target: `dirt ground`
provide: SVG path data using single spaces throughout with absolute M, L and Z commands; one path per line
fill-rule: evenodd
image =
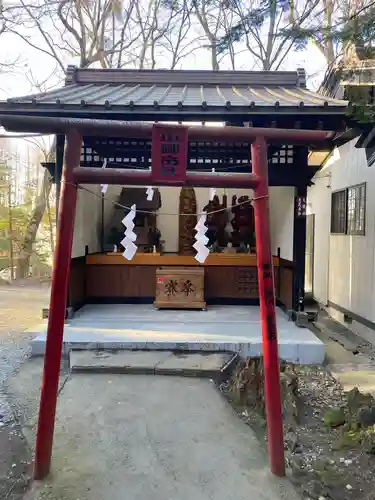
M 284 409 L 285 454 L 289 475 L 304 499 L 319 500 L 329 499 L 336 500 L 370 500 L 374 498 L 375 478 L 375 450 L 348 439 L 343 425 L 333 429 L 323 421 L 328 409 L 346 407 L 347 397 L 339 384 L 324 367 L 292 367 L 298 379 L 298 397 L 291 411 Z M 266 446 L 267 434 L 262 404 L 257 403 L 252 396 L 240 402 L 233 392 L 233 382 L 221 384 L 220 391 L 227 397 L 239 416 L 255 430 Z M 296 418 L 291 417 L 292 412 Z
M 375 480 L 375 447 L 370 449 L 361 443 L 343 441 L 343 427 L 332 428 L 324 423 L 324 417 L 329 407 L 339 408 L 346 404 L 346 396 L 337 381 L 325 367 L 293 367 L 298 379 L 298 403 L 295 408 L 298 419 L 285 419 L 285 451 L 289 475 L 298 488 L 302 498 L 313 500 L 369 500 L 374 498 Z M 28 358 L 30 336 L 22 332 L 40 321 L 42 308 L 48 306 L 49 285 L 24 283 L 0 286 L 0 500 L 21 500 L 27 487 L 30 475 L 31 453 L 21 431 L 19 423 L 3 389 L 5 380 L 17 371 L 24 360 Z M 228 398 L 241 419 L 253 427 L 266 447 L 267 432 L 264 417 L 259 406 L 249 399 L 240 403 L 234 399 L 229 383 L 220 385 L 223 395 Z M 40 379 L 36 376 L 37 384 L 39 389 Z
M 29 346 L 30 336 L 22 332 L 41 321 L 41 311 L 48 303 L 49 290 L 47 286 L 34 283 L 23 282 L 16 285 L 4 285 L 0 287 L 0 499 L 5 500 L 17 500 L 21 498 L 28 484 L 31 458 L 30 450 L 22 434 L 20 426 L 9 403 L 3 386 L 6 379 L 19 369 L 20 365 L 29 355 Z

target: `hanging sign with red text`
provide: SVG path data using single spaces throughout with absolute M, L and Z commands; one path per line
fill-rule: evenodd
M 154 124 L 152 131 L 152 177 L 155 182 L 162 182 L 166 185 L 173 183 L 183 184 L 186 179 L 187 162 L 188 152 L 188 131 L 187 127 L 174 125 Z

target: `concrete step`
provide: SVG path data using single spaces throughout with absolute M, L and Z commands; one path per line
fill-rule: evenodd
M 218 380 L 227 376 L 236 363 L 239 354 L 233 353 L 188 352 L 168 351 L 135 351 L 113 350 L 70 350 L 70 369 L 72 373 L 95 373 L 169 375 L 173 376 L 207 378 Z
M 314 322 L 314 326 L 320 331 L 326 333 L 332 341 L 339 343 L 343 348 L 350 352 L 354 354 L 358 354 L 358 344 L 356 343 L 346 335 L 348 329 L 341 325 L 337 324 L 331 320 L 323 320 L 319 319 Z

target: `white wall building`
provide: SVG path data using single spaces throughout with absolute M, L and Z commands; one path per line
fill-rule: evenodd
M 375 162 L 371 156 L 372 150 L 357 147 L 358 137 L 336 149 L 326 164 L 313 179 L 314 185 L 308 189 L 307 211 L 314 223 L 312 285 L 312 295 L 320 304 L 324 305 L 331 316 L 369 341 L 375 343 L 375 199 L 372 194 L 375 189 Z M 343 90 L 333 92 L 338 97 Z

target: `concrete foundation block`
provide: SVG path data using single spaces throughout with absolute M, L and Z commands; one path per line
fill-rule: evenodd
M 66 319 L 68 319 L 68 320 L 73 318 L 74 316 L 74 312 L 75 312 L 73 307 L 67 307 L 66 312 Z
M 299 311 L 295 313 L 295 322 L 298 327 L 306 328 L 308 326 L 309 320 L 309 316 L 307 312 L 301 311 Z
M 71 349 L 91 350 L 102 349 L 161 351 L 168 350 L 183 352 L 225 352 L 239 353 L 242 359 L 251 356 L 260 356 L 262 352 L 262 338 L 259 307 L 225 306 L 210 307 L 206 313 L 194 311 L 154 311 L 149 305 L 94 305 L 85 306 L 76 312 L 73 318 L 65 323 L 63 355 L 68 355 Z M 277 327 L 280 358 L 294 363 L 321 364 L 325 357 L 325 346 L 309 328 L 300 329 L 294 322 L 289 321 L 281 311 L 277 309 Z M 46 322 L 31 332 L 34 339 L 31 343 L 33 356 L 44 355 L 47 326 Z

